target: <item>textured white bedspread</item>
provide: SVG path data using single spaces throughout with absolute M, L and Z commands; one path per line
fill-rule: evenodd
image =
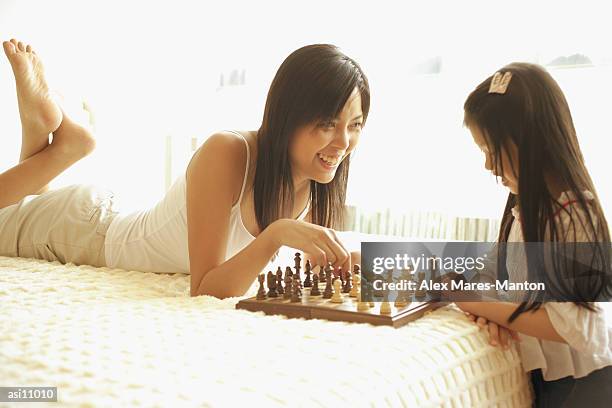
M 531 406 L 531 392 L 516 350 L 503 351 L 487 345 L 487 336 L 451 306 L 440 309 L 400 329 L 316 320 L 289 319 L 233 309 L 238 298 L 222 300 L 206 296 L 188 297 L 189 276 L 178 274 L 155 274 L 85 266 L 65 265 L 30 259 L 0 257 L 0 386 L 58 386 L 59 402 L 65 406 L 266 406 L 450 406 Z

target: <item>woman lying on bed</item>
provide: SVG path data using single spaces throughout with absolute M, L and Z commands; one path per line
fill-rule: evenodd
M 184 175 L 178 178 L 162 200 L 150 209 L 122 215 L 113 210 L 113 193 L 90 185 L 74 185 L 50 191 L 47 184 L 63 171 L 92 151 L 96 144 L 88 130 L 74 122 L 49 95 L 40 60 L 30 46 L 12 39 L 2 44 L 14 72 L 23 133 L 20 163 L 0 175 L 0 255 L 38 258 L 52 261 L 145 271 L 191 273 L 191 296 L 206 294 L 222 298 L 243 295 L 273 256 L 283 245 L 304 251 L 313 262 L 349 269 L 357 254 L 350 254 L 332 229 L 341 226 L 351 156 L 369 112 L 369 87 L 367 79 L 358 64 L 331 45 L 310 45 L 293 52 L 281 65 L 270 87 L 261 126 L 257 131 L 226 131 L 212 134 L 194 154 Z M 49 133 L 53 134 L 52 144 L 47 141 Z

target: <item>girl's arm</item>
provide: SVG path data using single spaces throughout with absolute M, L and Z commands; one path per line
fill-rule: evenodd
M 566 343 L 563 337 L 561 337 L 555 329 L 544 306 L 534 312 L 527 312 L 520 315 L 511 323 L 508 322 L 508 318 L 519 305 L 515 303 L 505 302 L 456 302 L 457 306 L 463 310 L 477 316 L 481 316 L 499 325 L 523 334 L 541 339 Z

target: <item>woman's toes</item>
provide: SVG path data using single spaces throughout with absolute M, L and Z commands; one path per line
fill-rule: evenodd
M 13 43 L 9 41 L 5 41 L 4 43 L 3 41 L 3 47 L 4 51 L 7 56 L 14 54 L 16 51 L 16 50 Z
M 31 46 L 28 44 L 26 47 L 26 52 L 30 53 L 32 50 Z
M 24 50 L 25 52 L 25 47 L 23 43 L 22 42 L 18 42 L 18 49 L 23 52 Z

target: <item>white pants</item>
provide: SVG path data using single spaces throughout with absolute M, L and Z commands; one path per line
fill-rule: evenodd
M 112 191 L 89 185 L 77 184 L 46 192 L 40 195 L 29 195 L 16 204 L 0 209 L 0 256 L 35 258 L 79 265 L 84 264 L 98 267 L 106 266 L 104 244 L 107 229 L 117 213 L 112 210 L 113 200 Z

